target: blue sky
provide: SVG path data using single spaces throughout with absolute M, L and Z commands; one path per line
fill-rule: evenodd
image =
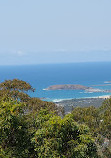
M 18 1 L 12 0 L 8 1 L 0 1 L 0 65 L 16 65 L 29 64 L 52 63 L 75 62 L 107 61 L 111 61 L 111 0 L 20 0 Z

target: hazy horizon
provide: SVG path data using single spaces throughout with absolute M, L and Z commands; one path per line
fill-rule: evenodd
M 69 1 L 65 0 L 58 1 L 60 0 L 53 1 L 49 0 L 45 1 L 45 0 L 40 1 L 36 0 L 20 0 L 18 1 L 12 0 L 8 1 L 0 1 L 0 18 L 1 22 L 0 29 L 0 65 L 25 65 L 51 63 L 63 63 L 86 62 L 92 62 L 111 61 L 111 23 L 110 19 L 111 11 L 110 7 L 111 5 L 111 1 L 107 0 L 106 1 L 102 0 L 95 0 L 91 1 L 87 0 L 78 0 L 80 1 L 72 0 Z

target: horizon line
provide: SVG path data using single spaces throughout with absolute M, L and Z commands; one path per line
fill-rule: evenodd
M 1 64 L 0 66 L 30 66 L 43 65 L 53 65 L 66 64 L 74 64 L 79 63 L 77 64 L 82 63 L 111 63 L 111 61 L 81 61 L 79 62 L 65 62 L 51 63 L 41 63 L 27 64 Z

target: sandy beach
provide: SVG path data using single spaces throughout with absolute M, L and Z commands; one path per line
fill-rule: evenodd
M 103 96 L 99 96 L 96 98 L 101 98 L 106 99 L 111 98 L 111 95 L 105 95 Z

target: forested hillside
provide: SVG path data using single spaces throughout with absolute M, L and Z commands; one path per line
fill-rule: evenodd
M 92 106 L 90 107 L 76 107 L 71 113 L 64 116 L 64 109 L 51 102 L 42 101 L 38 98 L 31 98 L 27 93 L 29 90 L 34 92 L 34 88 L 30 84 L 20 80 L 15 79 L 13 80 L 6 80 L 0 84 L 0 157 L 3 158 L 65 158 L 111 158 L 111 99 L 107 99 L 100 107 L 96 108 Z

